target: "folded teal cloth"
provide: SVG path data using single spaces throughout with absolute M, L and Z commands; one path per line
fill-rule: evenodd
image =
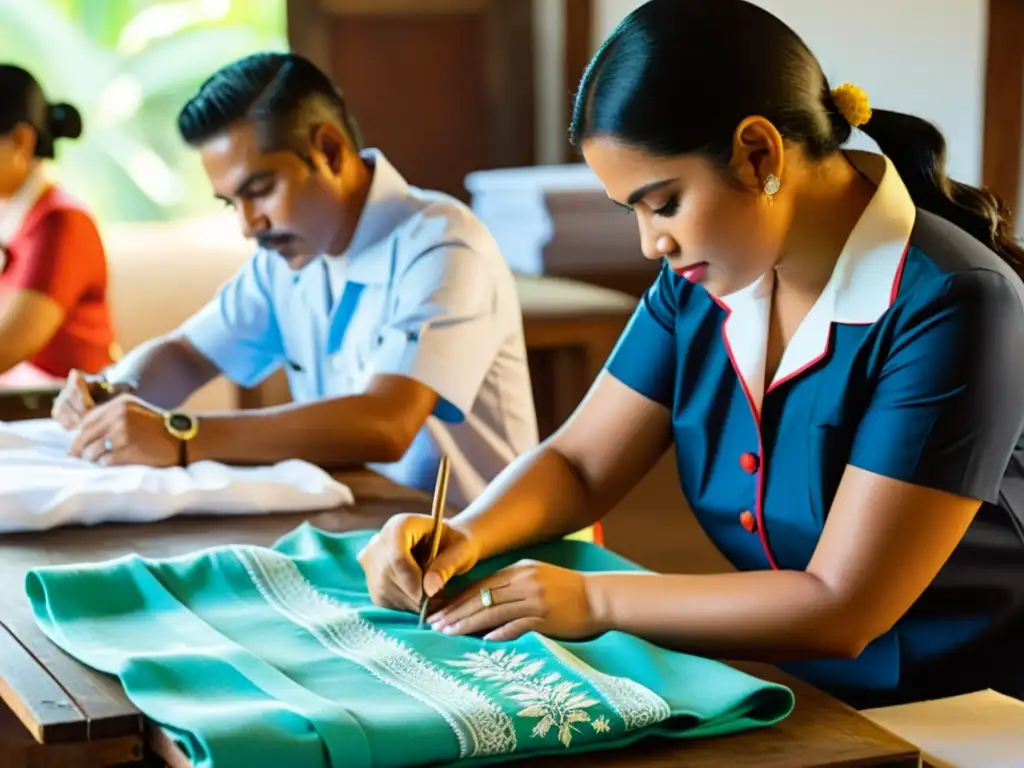
M 225 546 L 171 559 L 152 560 L 131 556 L 99 564 L 40 568 L 28 573 L 26 587 L 39 626 L 61 648 L 90 667 L 118 676 L 134 705 L 176 737 L 196 766 L 398 767 L 456 762 L 479 764 L 529 755 L 613 749 L 650 735 L 681 738 L 728 734 L 774 723 L 790 714 L 793 692 L 714 661 L 666 650 L 629 635 L 612 631 L 587 642 L 557 642 L 532 633 L 512 642 L 498 643 L 418 629 L 416 616 L 372 605 L 356 557 L 372 533 L 328 534 L 304 524 L 271 547 Z M 563 540 L 483 563 L 465 578 L 476 579 L 523 556 L 583 571 L 637 569 L 636 565 L 592 544 Z

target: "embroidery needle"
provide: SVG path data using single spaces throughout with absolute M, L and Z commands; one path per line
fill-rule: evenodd
M 449 477 L 449 459 L 447 455 L 443 455 L 439 467 L 433 500 L 432 511 L 432 517 L 433 525 L 428 556 L 423 564 L 422 571 L 424 576 L 438 553 L 443 526 L 443 521 Z M 417 628 L 422 628 L 425 621 L 429 599 L 424 589 L 421 599 Z

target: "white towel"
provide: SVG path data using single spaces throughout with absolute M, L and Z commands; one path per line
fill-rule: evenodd
M 73 437 L 50 418 L 15 422 L 0 422 L 0 533 L 44 530 L 72 524 L 92 525 L 107 522 L 153 522 L 181 514 L 196 513 L 231 515 L 331 509 L 354 502 L 351 490 L 308 461 L 291 460 L 263 467 L 231 467 L 211 461 L 198 462 L 186 468 L 154 468 L 142 466 L 104 467 L 89 461 L 70 457 L 67 452 Z

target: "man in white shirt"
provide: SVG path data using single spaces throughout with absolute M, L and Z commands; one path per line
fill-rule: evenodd
M 450 501 L 464 506 L 517 455 L 534 446 L 538 439 L 516 282 L 491 235 L 467 207 L 448 196 L 411 187 L 378 150 L 360 150 L 359 131 L 335 85 L 310 62 L 292 53 L 261 53 L 239 60 L 214 74 L 179 114 L 179 128 L 186 142 L 198 149 L 217 196 L 238 212 L 244 233 L 258 242 L 259 250 L 210 303 L 175 332 L 139 347 L 95 382 L 74 373 L 58 400 L 53 415 L 67 428 L 81 427 L 71 452 L 108 464 L 178 465 L 208 459 L 230 463 L 265 464 L 298 457 L 326 467 L 366 464 L 405 486 L 432 490 L 441 453 L 451 457 Z M 249 388 L 284 366 L 294 402 L 285 406 L 196 416 L 175 411 L 190 394 L 220 373 Z

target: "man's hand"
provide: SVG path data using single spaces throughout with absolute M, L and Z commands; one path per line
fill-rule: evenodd
M 87 459 L 107 466 L 144 465 L 156 467 L 178 466 L 179 462 L 179 443 L 165 428 L 162 413 L 133 395 L 121 394 L 108 402 L 90 409 L 82 420 L 79 432 L 69 450 L 70 455 Z
M 50 416 L 66 430 L 70 431 L 80 426 L 88 413 L 98 405 L 107 402 L 119 394 L 131 392 L 131 388 L 125 384 L 110 385 L 100 376 L 89 376 L 76 369 L 71 369 L 64 386 L 55 401 Z
M 66 430 L 71 430 L 77 427 L 88 412 L 95 407 L 95 401 L 90 390 L 90 385 L 86 377 L 81 371 L 73 369 L 69 374 L 65 383 L 54 403 L 51 413 L 51 417 Z

